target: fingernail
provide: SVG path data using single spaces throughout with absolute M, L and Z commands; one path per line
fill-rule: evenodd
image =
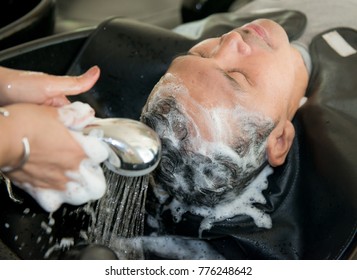
M 100 70 L 98 66 L 92 66 L 91 68 L 86 71 L 85 75 L 88 76 L 93 76 L 97 75 Z

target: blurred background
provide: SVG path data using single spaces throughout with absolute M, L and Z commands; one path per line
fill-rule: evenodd
M 231 9 L 236 9 L 253 0 L 137 0 L 2 0 L 0 10 L 0 50 L 1 50 L 38 38 L 46 36 L 85 28 L 94 27 L 106 19 L 113 17 L 123 17 L 135 19 L 145 23 L 151 24 L 170 29 L 175 27 L 182 23 L 202 18 L 214 13 L 225 12 Z
M 104 19 L 115 16 L 121 16 L 135 19 L 152 24 L 169 28 L 177 26 L 181 21 L 180 9 L 183 2 L 182 0 L 98 0 L 57 0 L 57 19 L 55 28 L 56 32 L 60 32 L 66 30 L 96 25 Z

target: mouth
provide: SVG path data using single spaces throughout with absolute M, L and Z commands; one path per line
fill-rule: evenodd
M 243 28 L 249 30 L 253 31 L 254 33 L 255 34 L 260 38 L 269 46 L 271 46 L 266 30 L 261 26 L 257 24 L 253 23 L 250 23 L 245 25 L 244 24 Z

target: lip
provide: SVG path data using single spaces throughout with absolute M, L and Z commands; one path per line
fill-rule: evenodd
M 249 24 L 242 26 L 246 29 L 249 29 L 253 31 L 256 35 L 262 39 L 270 46 L 270 44 L 268 36 L 266 30 L 261 26 L 257 24 L 253 23 L 249 23 Z

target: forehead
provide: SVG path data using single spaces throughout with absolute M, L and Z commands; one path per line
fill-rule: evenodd
M 165 75 L 162 80 L 162 85 L 164 84 L 168 85 L 174 83 L 178 89 L 178 84 L 185 89 L 181 91 L 166 91 L 166 93 L 176 97 L 181 104 L 185 99 L 189 98 L 206 108 L 213 108 L 220 107 L 229 108 L 238 103 L 243 103 L 247 95 L 247 88 L 242 84 L 228 76 L 222 69 L 213 64 L 190 55 L 186 55 L 175 59 L 168 71 L 167 76 Z
M 162 76 L 158 83 L 154 87 L 149 97 L 146 105 L 149 107 L 149 111 L 151 106 L 155 105 L 160 102 L 160 101 L 169 97 L 173 97 L 177 101 L 180 96 L 185 98 L 189 98 L 189 91 L 182 80 L 178 77 L 172 73 L 168 72 Z

